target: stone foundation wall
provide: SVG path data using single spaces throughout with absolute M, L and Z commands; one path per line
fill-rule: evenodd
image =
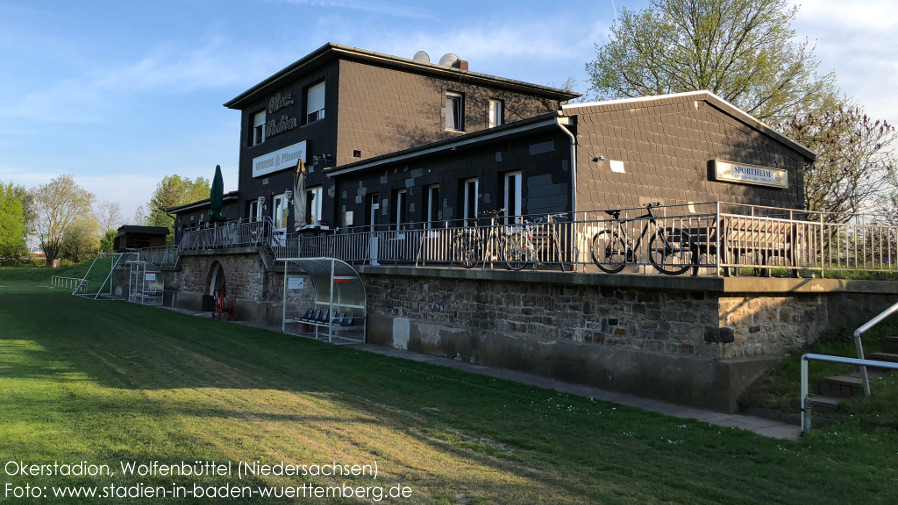
M 833 328 L 855 328 L 893 303 L 898 289 L 893 283 L 747 278 L 725 279 L 711 277 L 585 274 L 553 272 L 520 272 L 434 268 L 364 266 L 359 268 L 368 296 L 367 335 L 371 343 L 493 366 L 514 369 L 568 381 L 726 411 L 734 410 L 740 393 L 787 352 L 800 348 Z M 257 322 L 280 329 L 282 318 L 283 270 L 269 269 L 257 250 L 229 254 L 204 254 L 181 257 L 181 271 L 175 275 L 177 305 L 198 310 L 202 295 L 207 292 L 213 262 L 222 264 L 229 287 L 238 285 L 238 319 Z M 288 293 L 289 320 L 314 304 L 314 291 L 309 281 L 303 290 Z

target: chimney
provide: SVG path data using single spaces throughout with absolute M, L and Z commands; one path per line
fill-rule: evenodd
M 459 59 L 460 60 L 456 60 L 453 64 L 453 67 L 458 68 L 461 70 L 467 71 L 468 69 L 468 61 Z

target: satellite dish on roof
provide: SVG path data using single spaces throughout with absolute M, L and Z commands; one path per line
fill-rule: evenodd
M 438 64 L 442 66 L 446 66 L 451 67 L 455 63 L 461 59 L 454 53 L 447 53 L 441 57 Z
M 414 56 L 413 60 L 420 63 L 430 63 L 430 59 L 428 54 L 424 51 L 417 51 Z

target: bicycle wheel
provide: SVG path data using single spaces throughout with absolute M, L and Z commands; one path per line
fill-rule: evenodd
M 593 237 L 591 254 L 593 262 L 604 272 L 613 274 L 621 271 L 627 263 L 627 249 L 626 245 L 617 233 L 607 229 L 599 232 Z
M 672 275 L 679 275 L 684 273 L 692 267 L 692 250 L 690 237 L 685 231 L 675 228 L 666 231 L 660 228 L 652 236 L 649 243 L 649 260 L 656 269 L 665 274 Z
M 465 268 L 473 268 L 480 261 L 480 244 L 476 237 L 469 233 L 462 233 L 455 237 L 453 246 L 454 250 L 454 257 L 459 264 Z
M 503 256 L 508 268 L 515 271 L 523 269 L 529 261 L 529 252 L 530 248 L 528 242 L 523 233 L 513 233 L 505 238 Z

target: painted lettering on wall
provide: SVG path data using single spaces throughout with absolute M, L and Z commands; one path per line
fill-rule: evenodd
M 270 98 L 268 108 L 268 113 L 273 114 L 279 110 L 288 106 L 292 105 L 294 103 L 292 97 L 290 93 L 277 93 L 276 95 Z
M 292 145 L 273 152 L 262 155 L 253 159 L 253 177 L 258 177 L 282 170 L 289 169 L 295 169 L 298 160 L 306 161 L 306 140 Z
M 283 114 L 278 118 L 273 117 L 266 122 L 266 137 L 272 137 L 278 135 L 298 127 L 298 122 L 296 117 Z M 270 98 L 267 110 L 271 116 L 278 111 L 294 104 L 291 93 L 278 93 Z

